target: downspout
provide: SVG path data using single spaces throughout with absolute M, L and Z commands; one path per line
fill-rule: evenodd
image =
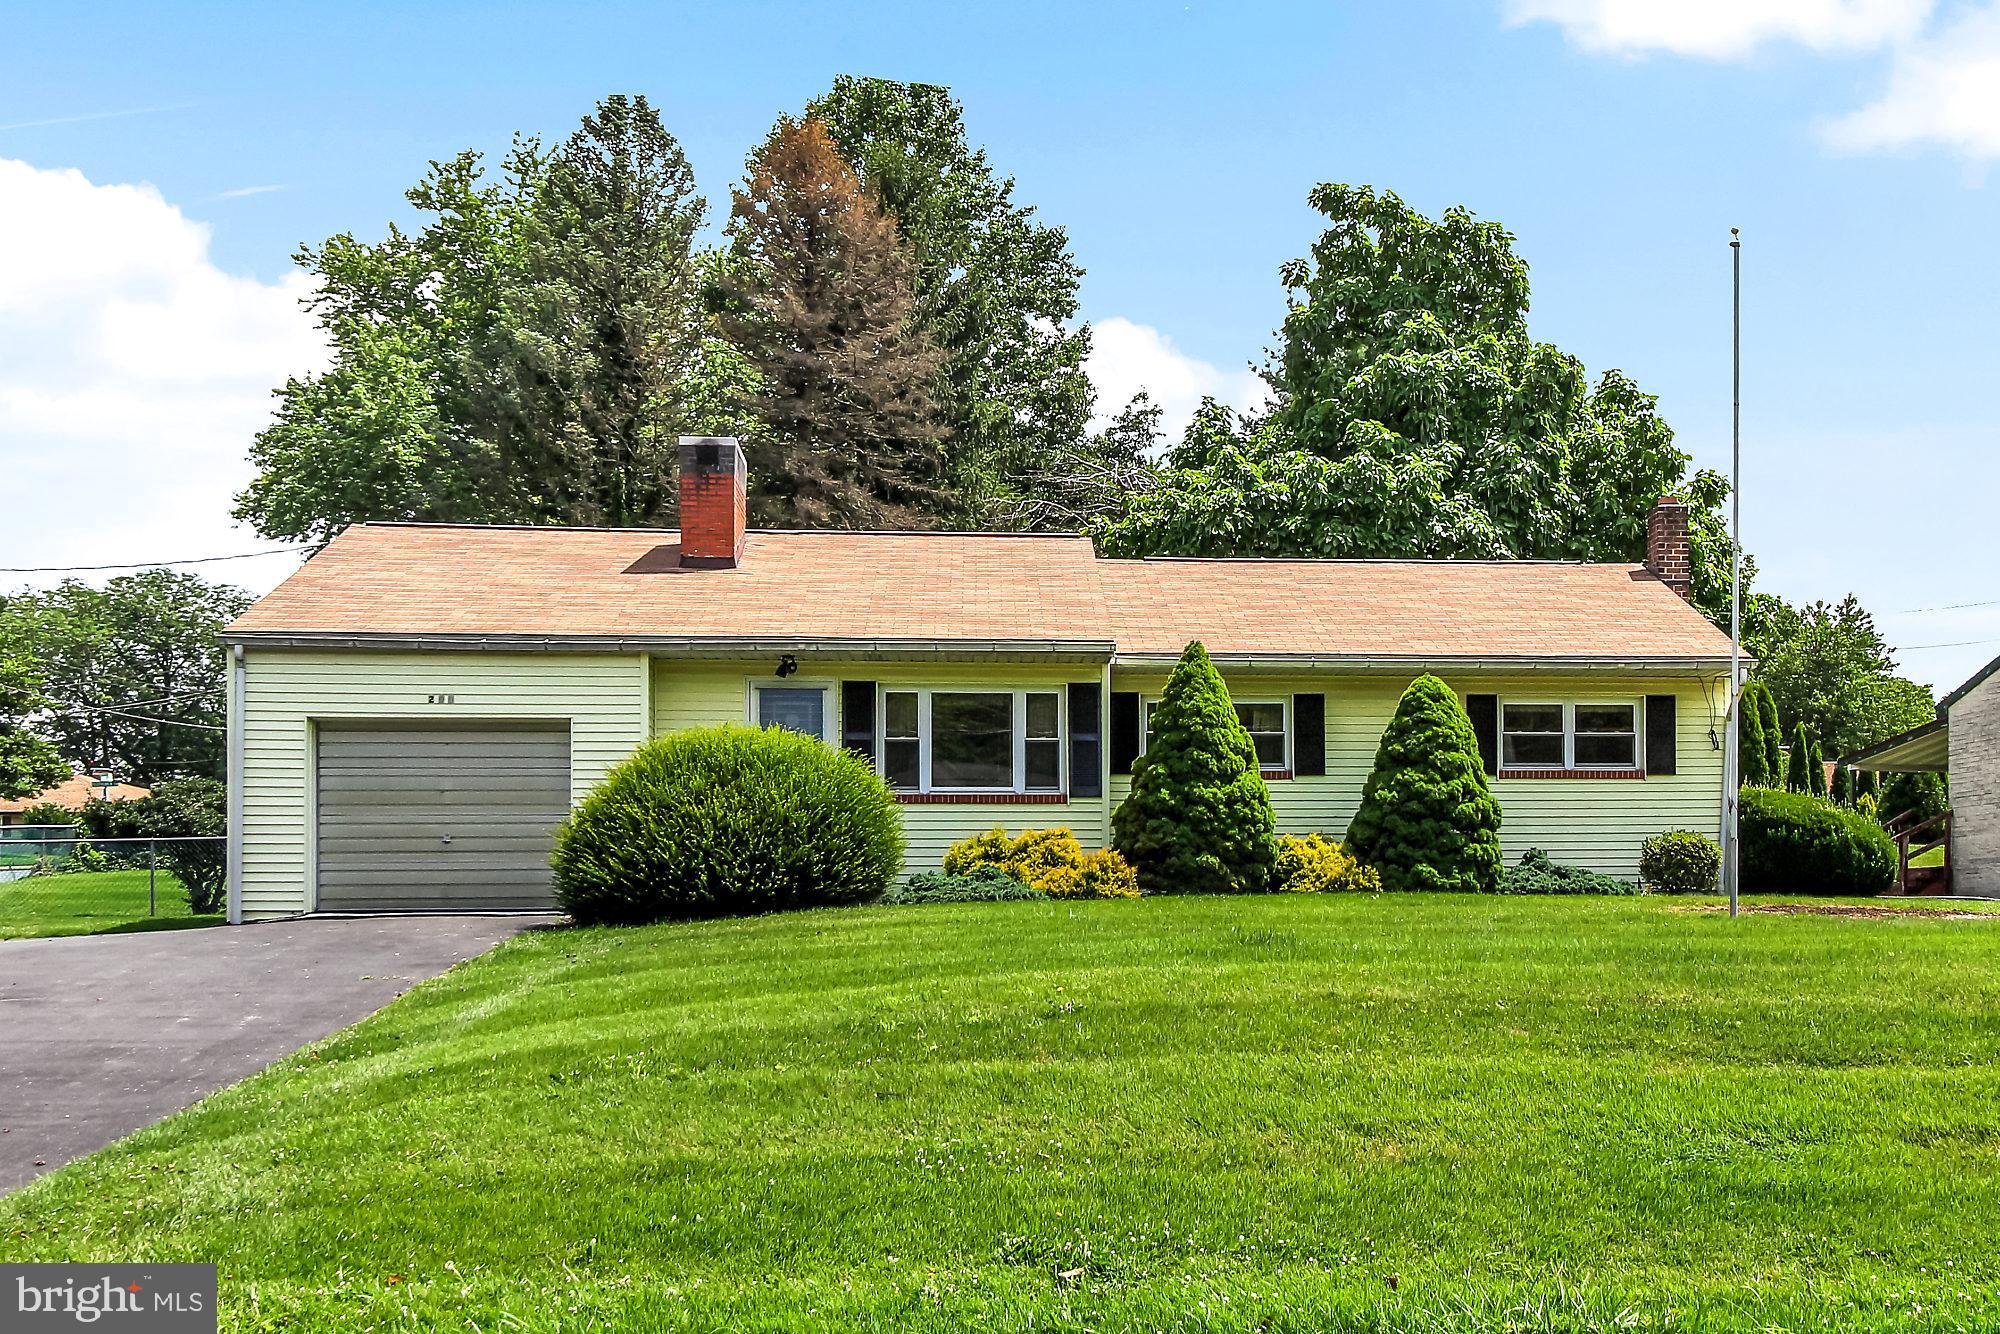
M 227 921 L 233 925 L 243 921 L 243 832 L 245 729 L 245 649 L 240 643 L 231 646 L 231 672 L 228 698 L 227 813 Z
M 1100 693 L 1100 717 L 1098 721 L 1100 782 L 1102 797 L 1102 838 L 1100 846 L 1108 849 L 1112 847 L 1113 829 L 1112 825 L 1113 803 L 1111 780 L 1110 736 L 1108 724 L 1111 705 L 1112 664 L 1107 660 L 1102 670 L 1102 681 Z

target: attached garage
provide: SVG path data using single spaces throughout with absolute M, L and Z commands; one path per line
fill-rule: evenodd
M 549 908 L 554 902 L 549 858 L 553 833 L 571 808 L 571 740 L 567 722 L 491 720 L 448 724 L 323 721 L 317 725 L 315 854 L 316 908 L 324 912 L 444 911 Z

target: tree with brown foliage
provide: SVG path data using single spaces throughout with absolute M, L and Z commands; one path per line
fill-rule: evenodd
M 724 284 L 724 328 L 760 374 L 761 386 L 746 405 L 765 428 L 748 443 L 754 520 L 763 525 L 809 527 L 936 526 L 931 516 L 950 503 L 941 486 L 943 423 L 934 393 L 942 356 L 917 324 L 912 260 L 891 219 L 861 183 L 819 120 L 783 118 L 751 159 L 746 185 L 735 192 L 731 228 L 735 261 Z

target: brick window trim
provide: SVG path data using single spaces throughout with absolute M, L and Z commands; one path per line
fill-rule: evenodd
M 1014 793 L 1000 792 L 896 792 L 896 797 L 901 804 L 914 805 L 1059 805 L 1069 803 L 1069 794 L 1061 792 Z
M 1288 769 L 1260 769 L 1260 775 L 1267 781 L 1287 781 L 1294 779 L 1294 772 Z
M 1496 776 L 1501 779 L 1553 780 L 1643 780 L 1646 776 L 1645 770 L 1637 768 L 1573 769 L 1557 768 L 1502 768 Z

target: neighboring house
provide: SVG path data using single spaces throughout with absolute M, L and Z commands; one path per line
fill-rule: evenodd
M 745 531 L 743 458 L 732 440 L 683 443 L 681 532 L 369 523 L 348 529 L 225 632 L 231 648 L 232 917 L 261 918 L 307 911 L 530 907 L 550 902 L 549 830 L 592 785 L 648 736 L 720 721 L 787 725 L 864 753 L 903 795 L 911 870 L 936 866 L 950 842 L 991 826 L 1070 826 L 1087 845 L 1103 845 L 1144 741 L 1147 715 L 1185 643 L 1201 638 L 1227 679 L 1265 767 L 1281 830 L 1344 835 L 1385 724 L 1412 677 L 1433 670 L 1464 695 L 1502 805 L 1508 857 L 1540 845 L 1557 857 L 1632 878 L 1643 839 L 1666 828 L 1717 829 L 1728 640 L 1688 604 L 1687 507 L 1669 498 L 1653 514 L 1649 563 L 1099 559 L 1078 535 Z
M 1950 893 L 2000 898 L 2000 658 L 1996 658 L 1938 704 L 1936 720 L 1845 757 L 1851 768 L 1881 772 L 1936 772 L 1949 774 L 1951 805 L 1947 866 Z
M 104 797 L 110 800 L 128 800 L 150 796 L 150 788 L 120 783 L 105 783 L 87 774 L 77 774 L 60 784 L 32 796 L 15 799 L 0 799 L 0 828 L 25 824 L 24 812 L 38 805 L 53 804 L 71 811 L 80 811 L 88 800 L 94 797 Z

